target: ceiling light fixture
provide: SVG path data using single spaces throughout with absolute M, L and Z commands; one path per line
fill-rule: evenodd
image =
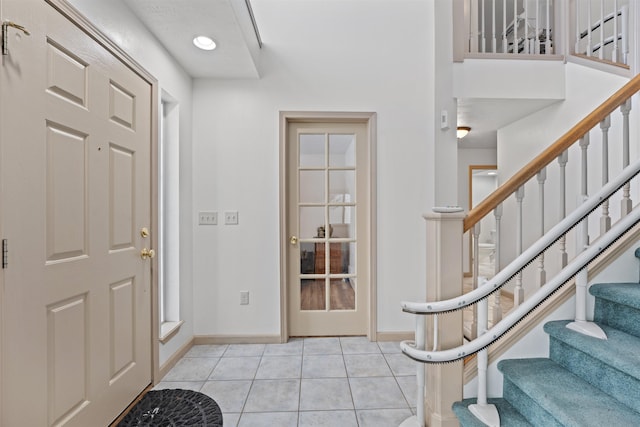
M 472 129 L 469 127 L 464 126 L 460 126 L 458 127 L 457 128 L 457 138 L 460 139 L 464 138 L 470 131 Z
M 215 49 L 216 47 L 216 43 L 210 38 L 206 36 L 198 36 L 193 39 L 193 44 L 200 49 L 210 51 Z

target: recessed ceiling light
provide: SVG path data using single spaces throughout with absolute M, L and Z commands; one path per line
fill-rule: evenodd
M 214 50 L 216 47 L 216 43 L 210 38 L 206 36 L 198 36 L 193 39 L 193 44 L 197 47 L 203 50 Z

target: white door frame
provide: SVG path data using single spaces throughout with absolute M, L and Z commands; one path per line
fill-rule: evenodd
M 370 187 L 369 202 L 370 232 L 369 293 L 367 336 L 370 341 L 377 341 L 377 280 L 376 271 L 377 245 L 376 206 L 377 180 L 376 159 L 377 115 L 373 112 L 329 112 L 299 111 L 281 111 L 279 116 L 280 162 L 279 160 L 280 198 L 279 202 L 280 210 L 280 341 L 286 343 L 289 337 L 288 324 L 288 260 L 287 253 L 289 245 L 289 237 L 287 233 L 289 196 L 287 192 L 288 172 L 287 164 L 288 152 L 287 147 L 289 123 L 296 122 L 316 123 L 327 122 L 362 123 L 366 124 L 370 147 L 369 162 L 369 177 Z

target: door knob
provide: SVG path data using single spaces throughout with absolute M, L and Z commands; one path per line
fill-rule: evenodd
M 298 238 L 296 236 L 292 236 L 291 235 L 290 240 L 291 245 L 296 245 L 298 241 Z
M 144 259 L 149 259 L 154 258 L 155 254 L 155 251 L 152 249 L 143 248 L 141 252 L 141 258 Z

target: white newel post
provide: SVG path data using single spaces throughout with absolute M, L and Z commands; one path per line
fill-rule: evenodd
M 460 210 L 456 212 L 447 212 L 455 209 L 433 209 L 445 212 L 434 212 L 423 215 L 427 222 L 427 245 L 426 249 L 427 267 L 426 277 L 427 293 L 427 301 L 439 301 L 463 295 L 463 221 L 466 215 Z M 462 399 L 463 383 L 463 362 L 459 361 L 454 363 L 426 365 L 427 378 L 425 410 L 427 425 L 431 427 L 457 427 L 459 423 L 451 408 L 453 403 Z M 463 322 L 462 311 L 438 315 L 437 332 L 439 339 L 438 349 L 445 349 L 463 345 Z M 433 342 L 434 328 L 434 316 L 427 316 L 427 343 Z

